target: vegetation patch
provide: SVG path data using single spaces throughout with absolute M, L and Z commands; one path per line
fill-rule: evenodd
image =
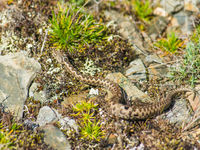
M 34 131 L 28 128 L 23 124 L 19 122 L 16 122 L 11 114 L 3 112 L 0 109 L 0 149 L 35 149 L 37 146 L 37 149 L 51 149 L 44 143 L 43 138 L 43 133 L 39 131 Z
M 188 42 L 187 45 L 185 49 L 185 54 L 182 61 L 179 66 L 176 66 L 172 68 L 172 73 L 171 71 L 172 79 L 175 80 L 181 81 L 183 82 L 187 82 L 193 87 L 194 87 L 196 82 L 200 79 L 200 50 L 199 52 L 200 46 L 200 42 L 196 44 L 192 42 Z
M 158 40 L 158 41 L 154 43 L 154 46 L 166 52 L 171 53 L 176 53 L 178 49 L 180 49 L 184 48 L 184 42 L 179 39 L 175 34 L 175 32 L 170 32 L 172 33 L 167 34 L 167 38 L 162 38 Z
M 143 21 L 148 22 L 150 21 L 150 15 L 152 14 L 153 10 L 151 5 L 151 1 L 149 0 L 132 0 L 131 2 L 133 6 L 134 11 L 137 17 Z
M 62 5 L 60 3 L 58 6 L 58 11 L 56 14 L 54 11 L 52 19 L 50 19 L 50 23 L 51 23 L 49 35 L 50 35 L 50 40 L 56 48 L 61 49 L 68 50 L 72 53 L 75 49 L 79 49 L 84 46 L 92 43 L 96 43 L 101 41 L 102 39 L 106 37 L 105 33 L 106 27 L 102 23 L 98 23 L 94 18 L 93 16 L 88 14 L 82 10 L 84 8 L 80 8 L 73 5 L 67 5 L 67 3 Z
M 98 141 L 100 141 L 103 137 L 104 139 L 104 133 L 101 129 L 101 127 L 100 123 L 95 117 L 95 113 L 97 110 L 98 105 L 93 103 L 92 101 L 87 101 L 89 102 L 83 101 L 81 102 L 76 104 L 73 108 L 74 113 L 76 114 L 72 115 L 78 118 L 79 118 L 78 121 L 80 129 L 81 138 L 83 139 L 87 139 L 93 141 L 93 140 Z

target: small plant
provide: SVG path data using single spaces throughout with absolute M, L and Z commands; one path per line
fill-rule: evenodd
M 151 6 L 150 5 L 150 0 L 132 0 L 133 7 L 135 12 L 138 17 L 139 18 L 143 21 L 144 21 L 148 22 L 150 19 L 149 15 L 150 16 L 152 14 L 153 10 Z
M 69 2 L 73 4 L 76 4 L 77 6 L 81 6 L 87 1 L 83 0 L 70 0 Z
M 83 139 L 94 140 L 98 141 L 104 137 L 103 135 L 104 135 L 103 131 L 101 130 L 101 126 L 99 122 L 97 122 L 94 116 L 94 112 L 97 110 L 97 106 L 99 106 L 92 103 L 94 102 L 90 102 L 82 101 L 81 103 L 77 103 L 73 108 L 76 114 L 73 116 L 77 116 L 79 119 L 80 133 Z
M 2 130 L 1 128 L 0 131 L 0 149 L 6 149 L 13 148 L 14 143 L 12 141 L 10 137 L 10 134 L 12 133 Z
M 155 46 L 158 48 L 161 48 L 159 49 L 163 50 L 167 52 L 174 53 L 180 48 L 183 48 L 183 44 L 185 43 L 178 39 L 178 38 L 173 31 L 172 33 L 168 34 L 167 33 L 167 38 L 165 38 L 167 39 L 163 38 L 157 41 L 154 45 Z
M 11 132 L 12 134 L 12 129 L 11 131 L 7 131 L 4 129 L 3 128 L 3 124 L 1 121 L 0 126 L 0 149 L 4 149 L 13 148 L 14 143 L 13 142 L 11 136 L 12 138 Z
M 199 43 L 200 42 L 199 38 L 200 40 L 200 25 L 198 25 L 193 33 L 191 37 L 191 41 L 194 43 Z
M 54 45 L 56 47 L 59 49 L 64 49 L 64 50 L 68 49 L 71 53 L 75 51 L 73 50 L 76 49 L 83 47 L 92 43 L 94 43 L 98 42 L 105 37 L 105 36 L 104 32 L 106 28 L 107 27 L 100 23 L 97 23 L 95 19 L 90 15 L 83 12 L 82 8 L 78 8 L 78 7 L 73 5 L 65 6 L 63 3 L 64 7 L 63 8 L 60 4 L 59 7 L 58 13 L 53 12 L 53 16 L 50 20 L 51 25 L 50 26 L 50 40 Z
M 92 103 L 94 102 L 89 102 L 83 101 L 81 103 L 77 103 L 73 108 L 73 109 L 76 113 L 77 111 L 79 116 L 79 114 L 85 114 L 83 113 L 89 112 L 89 114 L 92 110 L 93 111 L 97 110 L 97 105 L 98 107 L 97 103 L 96 105 Z
M 91 121 L 85 122 L 84 121 L 84 126 L 82 127 L 81 132 L 82 138 L 85 138 L 90 140 L 94 140 L 94 139 L 98 141 L 102 138 L 103 134 L 103 132 L 101 130 L 101 124 L 100 126 L 98 121 L 97 123 L 96 120 L 93 122 L 89 122 Z
M 186 47 L 185 52 L 184 58 L 183 59 L 183 63 L 178 67 L 177 67 L 172 68 L 172 70 L 171 74 L 174 80 L 188 81 L 191 85 L 193 88 L 196 82 L 196 81 L 200 79 L 200 50 L 199 52 L 200 46 L 200 42 L 196 44 L 192 43 L 194 42 L 189 42 Z

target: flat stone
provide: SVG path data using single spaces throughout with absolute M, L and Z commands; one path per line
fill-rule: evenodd
M 64 134 L 56 127 L 52 125 L 47 125 L 42 128 L 42 129 L 44 132 L 44 142 L 49 145 L 54 149 L 59 150 L 71 150 L 71 146 L 69 142 L 66 138 Z
M 152 40 L 156 40 L 156 38 L 160 36 L 162 32 L 166 29 L 169 22 L 169 20 L 165 17 L 161 16 L 157 16 L 159 17 L 155 17 L 151 22 L 151 25 L 149 26 L 147 30 L 148 34 L 151 38 Z
M 128 39 L 130 43 L 134 46 L 134 52 L 135 50 L 137 54 L 141 54 L 141 53 L 145 52 L 144 49 L 147 45 L 143 44 L 144 42 L 144 41 L 141 34 L 140 34 L 139 30 L 135 24 L 135 23 L 132 18 L 125 16 L 122 14 L 118 12 L 113 10 L 108 10 L 110 11 L 105 11 L 105 17 L 113 21 L 114 23 L 115 24 L 120 27 L 119 32 L 124 38 Z
M 56 110 L 49 108 L 51 107 L 45 106 L 41 108 L 37 117 L 37 121 L 36 122 L 40 125 L 38 126 L 43 126 L 47 124 L 48 123 L 52 123 L 50 122 L 57 121 L 60 117 L 60 116 Z
M 183 121 L 184 123 L 188 123 L 191 119 L 191 115 L 190 111 L 187 106 L 187 101 L 185 100 L 177 100 L 172 108 L 168 111 L 160 116 L 160 117 L 164 117 L 163 118 L 168 120 L 170 123 L 175 124 L 182 125 Z
M 147 101 L 152 101 L 149 96 L 140 90 L 135 86 L 132 84 L 130 80 L 126 78 L 123 74 L 119 73 L 111 73 L 107 75 L 106 78 L 119 84 L 125 91 L 128 97 L 132 99 L 132 100 L 137 99 L 138 99 L 144 102 Z M 112 94 L 108 92 L 108 97 L 112 96 L 109 94 Z
M 28 94 L 28 90 L 32 82 L 35 77 L 37 72 L 39 72 L 41 68 L 40 64 L 32 58 L 28 57 L 26 52 L 20 52 L 11 54 L 8 55 L 0 56 L 0 103 L 2 103 L 5 107 L 5 111 L 9 111 L 13 113 L 17 118 L 17 119 L 21 119 L 23 114 L 23 111 L 24 103 L 27 98 Z
M 133 61 L 129 64 L 128 69 L 126 69 L 125 74 L 129 79 L 140 80 L 146 80 L 146 70 L 144 65 L 141 59 L 137 59 Z
M 75 121 L 75 120 L 68 118 L 70 117 L 67 117 L 60 119 L 59 122 L 61 126 L 61 128 L 59 129 L 66 130 L 70 130 L 70 128 L 73 128 L 76 132 L 77 134 L 78 132 L 78 126 Z
M 162 8 L 164 8 L 167 13 L 169 14 L 173 12 L 175 12 L 182 8 L 183 6 L 184 8 L 184 0 L 180 1 L 174 0 L 161 0 L 160 4 Z

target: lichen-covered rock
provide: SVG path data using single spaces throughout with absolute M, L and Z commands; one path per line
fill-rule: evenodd
M 0 56 L 0 104 L 1 102 L 5 109 L 10 111 L 19 119 L 22 117 L 23 113 L 23 109 L 25 100 L 27 99 L 29 87 L 36 75 L 36 73 L 40 71 L 41 67 L 39 63 L 32 58 L 29 58 L 25 52 L 20 52 L 16 53 L 3 56 Z
M 43 126 L 47 124 L 48 123 L 52 123 L 50 122 L 56 121 L 58 120 L 60 116 L 56 110 L 54 109 L 49 108 L 51 107 L 45 106 L 41 108 L 37 117 L 37 121 L 36 122 L 40 125 L 38 126 Z

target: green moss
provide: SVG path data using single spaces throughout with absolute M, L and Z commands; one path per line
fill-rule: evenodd
M 81 138 L 83 139 L 87 139 L 91 141 L 96 140 L 94 141 L 99 141 L 104 137 L 104 133 L 101 129 L 100 121 L 99 123 L 94 116 L 94 112 L 97 110 L 97 106 L 99 106 L 95 104 L 91 101 L 87 102 L 86 101 L 82 101 L 82 102 L 76 104 L 73 108 L 74 112 L 76 113 L 73 115 L 79 118 L 79 123 Z
M 13 117 L 10 113 L 3 113 L 0 109 L 0 149 L 22 149 L 20 148 L 27 149 L 45 149 L 49 147 L 43 142 L 43 133 L 39 131 L 34 132 L 34 131 L 31 130 L 26 128 L 24 124 L 21 122 L 20 121 L 16 122 Z

